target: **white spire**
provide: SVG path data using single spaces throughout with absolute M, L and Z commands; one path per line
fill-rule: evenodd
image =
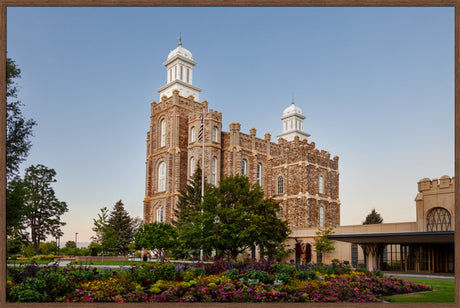
M 302 111 L 299 107 L 295 105 L 294 100 L 291 105 L 285 109 L 281 118 L 283 121 L 283 132 L 276 137 L 280 137 L 288 141 L 293 141 L 296 135 L 301 140 L 308 138 L 311 135 L 303 131 L 303 121 L 306 117 L 303 115 Z
M 199 100 L 199 93 L 201 89 L 192 85 L 193 77 L 193 67 L 197 64 L 194 60 L 191 52 L 182 46 L 181 37 L 177 48 L 171 51 L 168 55 L 167 60 L 162 64 L 166 66 L 167 72 L 167 83 L 157 91 L 160 93 L 160 101 L 162 96 L 170 97 L 175 89 L 179 90 L 179 95 L 186 97 L 193 96 L 196 102 Z

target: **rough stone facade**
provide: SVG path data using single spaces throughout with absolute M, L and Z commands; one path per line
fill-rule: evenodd
M 315 143 L 297 138 L 289 142 L 281 138 L 276 143 L 271 141 L 271 135 L 267 132 L 263 139 L 257 138 L 255 128 L 251 129 L 249 135 L 241 132 L 239 123 L 230 123 L 229 132 L 222 132 L 222 114 L 209 108 L 207 102 L 195 102 L 192 96 L 186 98 L 179 96 L 177 89 L 170 98 L 162 97 L 160 104 L 152 101 L 150 130 L 147 134 L 146 191 L 144 202 L 144 223 L 159 221 L 171 222 L 179 191 L 184 189 L 197 163 L 202 167 L 202 141 L 198 137 L 203 112 L 204 110 L 204 148 L 205 155 L 204 172 L 207 182 L 217 184 L 223 177 L 244 173 L 243 168 L 245 163 L 245 173 L 252 183 L 260 183 L 267 197 L 273 197 L 280 202 L 282 209 L 278 215 L 287 220 L 291 229 L 311 227 L 330 226 L 334 227 L 340 225 L 340 214 L 338 156 L 331 159 L 329 153 L 315 148 Z M 165 189 L 159 189 L 160 164 L 166 164 Z M 161 121 L 165 121 L 164 145 L 161 144 Z M 163 211 L 163 215 L 159 215 L 157 211 Z M 320 180 L 323 186 L 320 190 Z

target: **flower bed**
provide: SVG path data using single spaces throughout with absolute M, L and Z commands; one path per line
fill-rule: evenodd
M 27 302 L 379 302 L 383 301 L 383 296 L 430 290 L 426 285 L 421 285 L 407 281 L 364 271 L 356 272 L 349 268 L 309 267 L 298 268 L 289 265 L 266 262 L 258 263 L 220 261 L 210 265 L 175 265 L 168 263 L 137 266 L 133 265 L 128 269 L 100 269 L 85 267 L 72 267 L 60 268 L 54 267 L 40 268 L 32 266 L 8 269 L 7 294 L 8 301 Z

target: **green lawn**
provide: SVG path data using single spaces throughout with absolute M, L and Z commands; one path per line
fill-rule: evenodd
M 431 287 L 434 291 L 408 294 L 402 295 L 390 296 L 386 296 L 385 300 L 389 302 L 402 302 L 406 303 L 415 302 L 455 302 L 455 281 L 438 280 L 418 279 L 404 279 L 406 280 L 418 283 L 423 283 Z
M 36 260 L 33 262 L 29 259 L 22 260 L 20 259 L 18 260 L 7 260 L 7 264 L 19 264 L 17 265 L 24 264 L 29 264 L 33 263 L 38 264 L 47 264 L 54 261 L 54 259 Z
M 152 262 L 134 261 L 103 261 L 105 262 L 99 261 L 92 261 L 91 264 L 94 265 L 119 265 L 130 266 L 133 264 L 139 265 L 144 264 L 152 264 Z M 86 263 L 85 261 L 82 261 L 82 265 L 85 265 Z M 78 262 L 77 265 L 80 265 L 80 262 Z M 89 264 L 91 263 L 89 262 L 87 263 Z

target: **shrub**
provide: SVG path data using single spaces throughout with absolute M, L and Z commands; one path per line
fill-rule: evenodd
M 317 275 L 316 271 L 312 270 L 299 270 L 295 275 L 295 279 L 302 280 L 311 280 L 318 279 L 318 275 Z
M 261 270 L 250 270 L 246 275 L 248 279 L 256 279 L 265 284 L 269 284 L 269 283 L 273 282 L 273 278 L 270 275 L 270 274 L 265 271 Z
M 284 273 L 292 277 L 295 273 L 296 271 L 296 267 L 293 265 L 291 265 L 278 263 L 276 264 L 272 264 L 270 267 L 272 273 Z
M 236 269 L 230 269 L 225 272 L 224 275 L 226 277 L 233 280 L 237 280 L 240 279 L 241 276 L 238 269 L 234 268 Z
M 291 280 L 291 276 L 289 274 L 285 273 L 279 273 L 275 275 L 275 280 L 279 280 L 285 283 L 286 284 L 288 284 Z

